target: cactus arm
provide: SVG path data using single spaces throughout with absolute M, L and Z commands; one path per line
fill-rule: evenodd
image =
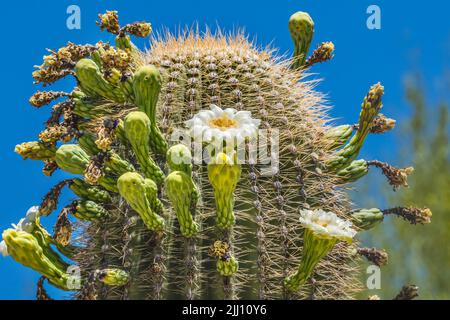
M 296 12 L 290 17 L 289 22 L 289 29 L 292 39 L 294 43 L 294 52 L 292 66 L 293 69 L 298 69 L 304 66 L 306 59 L 312 40 L 314 33 L 314 23 L 308 13 L 302 12 Z
M 164 219 L 156 214 L 152 209 L 147 196 L 146 188 L 144 178 L 137 173 L 130 172 L 122 175 L 117 182 L 117 186 L 120 194 L 128 203 L 141 217 L 148 229 L 154 231 L 162 231 L 164 227 Z
M 147 115 L 150 120 L 151 124 L 150 128 L 151 130 L 149 144 L 156 154 L 165 155 L 168 147 L 167 143 L 157 125 L 156 116 L 156 107 L 162 83 L 161 76 L 157 68 L 153 66 L 144 66 L 136 71 L 133 80 L 134 101 L 141 111 L 142 111 Z
M 164 174 L 152 158 L 151 158 L 148 146 L 149 146 L 149 139 L 151 131 L 151 124 L 150 120 L 146 114 L 139 111 L 135 111 L 128 114 L 124 120 L 124 129 L 127 139 L 130 143 L 137 159 L 145 176 L 155 181 L 158 185 L 162 183 L 164 178 Z

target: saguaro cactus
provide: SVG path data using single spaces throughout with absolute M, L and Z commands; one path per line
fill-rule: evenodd
M 345 193 L 345 185 L 364 176 L 371 166 L 380 168 L 394 188 L 404 186 L 412 168 L 399 169 L 382 162 L 356 159 L 369 133 L 381 133 L 393 128 L 395 121 L 379 114 L 384 88 L 379 83 L 373 86 L 364 99 L 358 124 L 331 126 L 321 97 L 304 78 L 304 70 L 333 58 L 334 43 L 324 42 L 308 57 L 315 24 L 307 13 L 299 12 L 290 17 L 289 27 L 295 47 L 292 59 L 282 60 L 270 51 L 258 49 L 241 34 L 226 36 L 191 32 L 152 38 L 150 50 L 142 53 L 131 41 L 130 36 L 147 37 L 151 31 L 151 25 L 140 21 L 120 27 L 117 11 L 109 11 L 99 17 L 100 28 L 116 35 L 116 46 L 101 42 L 94 45 L 68 45 L 44 57 L 44 63 L 33 72 L 36 83 L 49 84 L 72 74 L 78 83 L 71 93 L 38 91 L 30 100 L 32 106 L 40 108 L 59 98 L 38 140 L 17 145 L 16 150 L 23 158 L 44 161 L 44 173 L 50 176 L 57 168 L 77 176 L 60 182 L 45 195 L 39 208 L 35 208 L 13 228 L 4 231 L 0 251 L 43 275 L 38 284 L 38 298 L 49 299 L 44 287 L 45 281 L 64 290 L 73 290 L 77 299 L 230 299 L 247 298 L 270 299 L 351 299 L 360 288 L 357 264 L 360 256 L 377 257 L 380 265 L 387 261 L 385 251 L 358 247 L 357 234 L 381 224 L 385 215 L 397 215 L 414 224 L 430 223 L 431 213 L 427 208 L 353 209 Z M 77 198 L 59 213 L 53 237 L 38 222 L 56 209 L 61 191 L 66 185 Z M 74 280 L 64 254 L 80 271 L 79 287 L 71 285 Z

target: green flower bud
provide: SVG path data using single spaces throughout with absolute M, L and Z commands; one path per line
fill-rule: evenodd
M 190 177 L 192 173 L 192 156 L 190 151 L 188 147 L 182 144 L 178 144 L 171 147 L 167 152 L 167 164 L 171 172 L 172 171 L 180 171 L 186 173 Z
M 70 173 L 75 174 L 83 174 L 85 169 L 89 162 L 89 157 L 87 153 L 78 145 L 72 144 L 65 144 L 60 146 L 56 152 L 55 160 L 59 167 L 63 170 Z
M 162 134 L 157 126 L 156 115 L 156 107 L 162 83 L 161 75 L 156 67 L 151 65 L 147 65 L 142 67 L 135 72 L 133 79 L 133 89 L 135 98 L 134 101 L 141 111 L 147 115 L 150 121 L 150 125 L 151 133 L 149 142 L 152 149 L 156 154 L 165 155 L 168 147 L 167 143 Z
M 384 92 L 384 87 L 379 83 L 371 87 L 361 107 L 361 111 L 359 119 L 358 129 L 356 133 L 345 147 L 338 151 L 334 157 L 327 164 L 330 169 L 336 171 L 342 170 L 350 164 L 358 155 L 365 139 L 369 133 L 373 122 L 382 107 L 382 103 L 381 99 Z
M 351 136 L 355 128 L 351 125 L 339 125 L 341 126 L 333 127 L 330 129 L 325 133 L 325 137 L 331 144 L 330 149 L 334 150 L 340 148 L 345 145 L 348 140 Z
M 235 223 L 235 218 L 233 209 L 234 207 L 234 192 L 237 184 L 240 178 L 242 169 L 240 165 L 234 164 L 234 160 L 229 157 L 224 153 L 219 153 L 208 166 L 208 174 L 209 180 L 214 190 L 214 193 L 216 205 L 216 224 L 221 229 L 230 229 Z
M 217 270 L 221 276 L 230 277 L 237 273 L 237 272 L 239 268 L 239 264 L 236 258 L 232 256 L 225 260 L 219 259 L 216 264 L 216 266 Z
M 106 203 L 111 201 L 111 197 L 107 191 L 98 188 L 87 183 L 80 179 L 73 179 L 69 187 L 75 195 L 79 197 L 84 199 L 102 203 Z
M 297 69 L 302 67 L 305 63 L 307 54 L 309 50 L 312 40 L 314 33 L 314 23 L 308 13 L 304 12 L 296 12 L 290 17 L 289 22 L 289 29 L 292 39 L 294 43 L 294 52 L 293 59 L 292 68 Z
M 131 112 L 126 116 L 124 122 L 124 130 L 127 138 L 131 145 L 137 159 L 145 176 L 155 181 L 158 185 L 162 183 L 165 175 L 151 157 L 149 151 L 149 138 L 151 134 L 151 124 L 150 120 L 146 114 L 139 111 Z
M 93 221 L 98 220 L 107 215 L 108 215 L 108 211 L 105 208 L 93 201 L 87 200 L 78 200 L 74 202 L 75 208 L 73 214 L 77 219 L 85 221 Z
M 111 286 L 122 286 L 128 283 L 129 279 L 129 274 L 125 271 L 119 269 L 107 268 L 109 269 L 104 269 L 100 271 L 99 272 L 98 279 L 104 283 L 105 284 Z
M 139 214 L 149 230 L 156 231 L 161 231 L 164 227 L 164 219 L 156 214 L 152 209 L 146 193 L 150 190 L 146 184 L 145 179 L 139 174 L 135 172 L 129 172 L 124 174 L 118 179 L 117 186 L 120 194 L 135 211 Z
M 52 284 L 62 289 L 67 290 L 66 286 L 68 277 L 64 269 L 60 268 L 52 261 L 51 257 L 46 256 L 46 254 L 36 238 L 31 234 L 24 231 L 12 229 L 8 229 L 4 231 L 2 236 L 7 246 L 9 255 L 17 262 L 38 272 L 49 279 Z
M 383 212 L 380 210 L 376 208 L 371 208 L 373 209 L 363 209 L 358 211 L 351 214 L 351 217 L 355 226 L 364 230 L 369 230 L 371 229 L 383 221 L 384 217 Z
M 181 234 L 186 237 L 191 237 L 197 234 L 198 230 L 198 226 L 193 219 L 191 209 L 196 206 L 197 198 L 197 190 L 190 176 L 183 172 L 179 171 L 175 171 L 168 175 L 165 181 L 165 190 L 170 201 L 175 210 L 176 215 L 179 222 Z
M 96 63 L 90 59 L 82 59 L 75 65 L 75 70 L 76 76 L 80 84 L 81 89 L 87 94 L 91 96 L 98 96 L 121 103 L 125 101 L 125 97 L 122 91 L 117 87 L 111 84 L 106 80 L 104 78 Z
M 338 171 L 337 174 L 341 179 L 341 183 L 348 183 L 356 181 L 367 174 L 369 170 L 369 167 L 366 160 L 355 160 L 350 163 L 350 165 Z

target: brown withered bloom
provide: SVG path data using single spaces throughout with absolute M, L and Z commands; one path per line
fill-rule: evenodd
M 322 63 L 332 59 L 334 57 L 333 53 L 335 48 L 334 44 L 331 42 L 323 42 L 315 49 L 309 59 L 305 62 L 305 67 L 309 67 L 317 63 Z
M 413 173 L 414 169 L 413 167 L 408 167 L 399 169 L 388 164 L 375 160 L 371 161 L 366 162 L 369 166 L 373 166 L 377 167 L 381 169 L 383 174 L 387 177 L 389 183 L 393 188 L 395 190 L 402 186 L 408 187 L 407 179 L 409 175 Z
M 404 285 L 399 293 L 393 300 L 412 300 L 417 297 L 419 296 L 418 291 L 419 288 L 415 285 L 406 285 L 405 287 Z
M 103 14 L 99 14 L 98 16 L 100 20 L 97 23 L 102 31 L 106 30 L 108 32 L 118 35 L 120 31 L 120 27 L 118 17 L 118 12 L 116 11 L 107 11 L 107 12 Z
M 70 42 L 68 44 L 57 51 L 46 49 L 51 54 L 44 56 L 44 63 L 39 66 L 35 66 L 36 69 L 32 74 L 36 84 L 41 83 L 45 85 L 52 83 L 70 74 L 74 74 L 72 70 L 78 60 L 88 56 L 94 51 L 96 50 L 96 47 L 91 45 L 77 45 Z
M 387 117 L 380 113 L 374 120 L 371 127 L 370 132 L 373 133 L 378 134 L 387 132 L 391 130 L 395 127 L 396 121 L 396 120 Z
M 43 215 L 47 216 L 48 215 L 57 208 L 58 202 L 62 189 L 66 186 L 72 181 L 71 179 L 67 179 L 60 182 L 50 189 L 50 190 L 44 197 L 40 205 L 39 210 L 40 214 Z
M 152 30 L 151 24 L 150 23 L 142 22 L 134 22 L 136 23 L 128 24 L 122 28 L 121 32 L 130 34 L 134 36 L 144 38 L 149 36 Z
M 123 73 L 129 70 L 132 59 L 130 55 L 127 51 L 121 49 L 117 49 L 110 47 L 101 52 L 101 58 L 105 72 L 111 71 L 112 69 L 116 69 Z
M 388 262 L 388 256 L 387 252 L 383 249 L 371 248 L 358 248 L 357 251 L 360 255 L 364 256 L 367 260 L 376 265 L 379 267 L 386 265 Z
M 100 127 L 97 128 L 97 139 L 95 142 L 98 148 L 105 152 L 108 151 L 115 138 L 115 129 L 117 125 L 117 121 L 110 119 L 105 119 Z
M 41 141 L 47 144 L 53 144 L 60 140 L 63 140 L 63 138 L 68 136 L 68 128 L 62 124 L 56 124 L 51 126 L 50 126 L 45 129 L 41 132 L 40 132 L 38 136 Z
M 85 170 L 84 175 L 86 182 L 90 183 L 91 184 L 97 184 L 98 180 L 103 176 L 103 168 L 104 164 L 107 154 L 105 153 L 99 153 L 98 155 L 92 156 Z
M 383 210 L 383 214 L 386 215 L 392 214 L 400 217 L 414 225 L 419 224 L 427 224 L 431 223 L 432 211 L 428 208 L 403 207 L 394 208 Z
M 70 244 L 70 240 L 72 236 L 72 225 L 69 219 L 68 220 L 68 215 L 73 211 L 73 207 L 72 206 L 68 206 L 68 207 L 63 208 L 59 214 L 54 228 L 54 234 L 53 238 L 61 245 L 65 247 Z
M 50 176 L 59 168 L 57 164 L 54 160 L 45 160 L 44 162 L 44 166 L 42 170 L 45 176 Z
M 60 91 L 38 91 L 30 97 L 29 102 L 31 105 L 38 108 L 44 106 L 48 104 L 54 100 L 64 96 L 71 96 L 68 93 Z
M 228 243 L 224 241 L 217 240 L 214 243 L 209 249 L 209 254 L 210 256 L 218 258 L 222 260 L 228 260 L 230 257 L 230 247 Z

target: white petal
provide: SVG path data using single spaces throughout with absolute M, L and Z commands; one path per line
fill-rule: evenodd
M 5 241 L 1 241 L 0 244 L 0 252 L 4 257 L 9 255 L 8 250 L 7 252 L 7 247 Z

